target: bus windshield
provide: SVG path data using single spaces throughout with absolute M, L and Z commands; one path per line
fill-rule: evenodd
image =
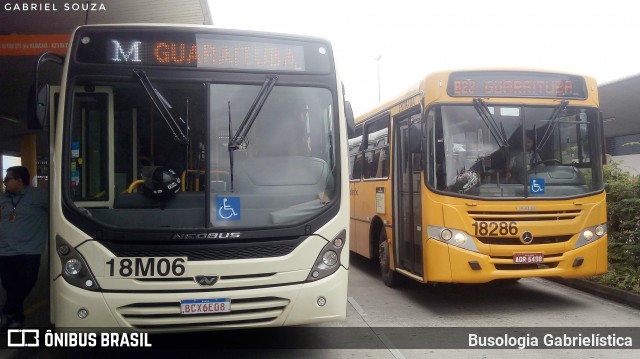
M 151 77 L 152 90 L 145 91 L 136 77 L 128 79 L 78 79 L 70 92 L 72 107 L 66 161 L 69 175 L 63 187 L 80 212 L 103 224 L 120 228 L 261 228 L 289 225 L 313 218 L 334 198 L 337 185 L 334 100 L 331 91 L 326 88 L 277 84 L 272 90 L 243 138 L 233 151 L 233 164 L 230 158 L 229 140 L 238 130 L 261 88 L 261 83 L 245 84 L 165 81 Z M 189 141 L 176 140 L 178 133 L 184 133 Z M 159 111 L 168 111 L 167 117 Z
M 487 198 L 496 197 L 509 197 L 522 198 L 578 196 L 601 191 L 603 187 L 601 170 L 602 164 L 601 150 L 599 143 L 598 111 L 592 108 L 568 107 L 563 103 L 553 106 L 513 105 L 482 104 L 484 106 L 460 105 L 443 105 L 432 108 L 429 113 L 432 124 L 433 145 L 432 150 L 434 176 L 427 176 L 431 186 L 437 190 L 462 196 Z

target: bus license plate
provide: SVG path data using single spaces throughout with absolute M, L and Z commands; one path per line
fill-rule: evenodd
M 517 253 L 513 255 L 513 262 L 519 264 L 542 263 L 544 259 L 544 254 L 542 253 Z
M 187 257 L 117 257 L 106 260 L 105 276 L 113 278 L 176 278 L 186 276 Z
M 230 298 L 215 298 L 211 299 L 205 299 L 183 300 L 180 301 L 182 315 L 205 314 L 230 312 Z

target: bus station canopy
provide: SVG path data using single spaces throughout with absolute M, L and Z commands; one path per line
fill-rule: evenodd
M 66 52 L 66 44 L 73 30 L 78 26 L 87 24 L 140 23 L 166 23 L 212 25 L 212 22 L 207 0 L 109 0 L 88 2 L 84 1 L 49 0 L 45 2 L 15 2 L 3 1 L 0 10 L 0 151 L 19 151 L 19 136 L 33 131 L 28 130 L 26 123 L 29 90 L 33 82 L 35 60 L 40 53 L 51 50 L 61 53 Z M 55 78 L 48 78 L 45 73 L 45 79 L 56 83 Z M 50 69 L 55 69 L 54 65 L 48 65 Z

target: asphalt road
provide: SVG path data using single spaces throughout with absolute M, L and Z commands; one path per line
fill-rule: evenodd
M 544 279 L 523 279 L 513 284 L 456 285 L 426 285 L 408 280 L 400 288 L 388 288 L 381 282 L 374 264 L 359 256 L 353 256 L 351 260 L 347 321 L 295 328 L 165 335 L 152 337 L 154 347 L 134 350 L 91 350 L 91 358 L 110 358 L 128 355 L 150 357 L 158 356 L 180 358 L 186 355 L 190 357 L 273 358 L 384 358 L 394 359 L 434 357 L 469 358 L 514 358 L 560 357 L 567 358 L 640 358 L 640 349 L 543 349 L 542 337 L 546 333 L 575 335 L 580 327 L 580 335 L 612 327 L 609 332 L 621 337 L 631 331 L 635 338 L 634 346 L 640 348 L 640 310 L 616 303 Z M 526 349 L 496 349 L 492 347 L 462 349 L 471 334 L 485 335 L 488 329 L 494 335 L 528 339 L 535 337 L 541 339 L 536 347 L 529 341 Z M 28 325 L 41 327 L 48 320 L 47 287 L 43 272 L 43 278 L 27 302 Z M 56 349 L 0 349 L 0 357 L 23 358 L 52 358 L 87 357 L 87 350 Z

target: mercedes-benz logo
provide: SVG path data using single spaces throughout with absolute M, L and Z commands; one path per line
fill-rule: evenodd
M 524 231 L 520 239 L 521 243 L 525 244 L 526 245 L 531 244 L 533 241 L 533 236 L 531 232 L 527 231 Z
M 195 280 L 199 285 L 204 286 L 210 286 L 214 285 L 217 281 L 219 277 L 216 275 L 199 275 L 195 277 Z

